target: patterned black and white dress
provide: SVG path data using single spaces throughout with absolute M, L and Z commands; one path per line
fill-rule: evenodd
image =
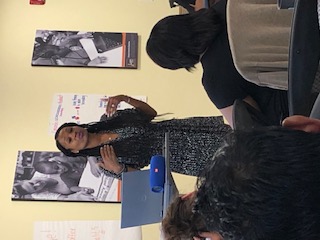
M 230 126 L 223 123 L 223 117 L 194 117 L 182 119 L 175 119 L 156 122 L 142 112 L 136 109 L 118 110 L 110 119 L 103 115 L 100 120 L 108 123 L 111 119 L 121 123 L 121 125 L 107 131 L 119 134 L 119 137 L 110 143 L 113 147 L 120 163 L 121 162 L 134 167 L 141 168 L 148 165 L 153 155 L 162 154 L 164 139 L 164 135 L 167 131 L 169 135 L 170 167 L 173 172 L 190 175 L 197 176 L 201 170 L 205 167 L 207 161 L 211 159 L 216 151 L 221 145 L 225 135 L 231 131 Z

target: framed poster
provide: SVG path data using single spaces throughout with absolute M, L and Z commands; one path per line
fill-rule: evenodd
M 32 66 L 62 66 L 85 67 L 127 68 L 137 69 L 138 44 L 138 37 L 137 33 L 105 32 L 66 31 L 46 30 L 36 30 L 32 59 Z
M 59 152 L 37 151 L 18 151 L 14 181 L 12 191 L 12 200 L 37 200 L 60 201 L 102 202 L 120 202 L 121 198 L 120 194 L 121 190 L 121 181 L 103 174 L 96 164 L 98 160 L 94 157 L 68 157 Z

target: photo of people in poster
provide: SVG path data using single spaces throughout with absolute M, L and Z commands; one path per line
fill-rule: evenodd
M 97 164 L 98 159 L 94 157 L 68 157 L 59 152 L 33 151 L 19 151 L 18 153 L 14 180 L 12 192 L 12 200 L 35 200 L 70 201 L 84 201 L 107 202 L 120 202 L 120 181 L 102 174 Z
M 128 68 L 137 68 L 137 59 L 138 37 L 137 33 L 96 32 L 74 31 L 36 30 L 32 60 L 32 66 L 67 66 L 90 67 Z

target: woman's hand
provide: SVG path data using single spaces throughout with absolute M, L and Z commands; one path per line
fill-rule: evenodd
M 79 191 L 68 195 L 60 195 L 62 196 L 58 198 L 60 199 L 67 200 L 72 201 L 70 200 L 74 201 L 72 200 L 79 201 L 96 201 L 96 197 L 91 194 L 87 193 L 83 191 Z
M 98 66 L 96 65 L 107 63 L 107 59 L 108 61 L 107 57 L 103 56 L 99 56 L 95 58 L 88 63 L 87 66 Z
M 82 192 L 84 194 L 92 194 L 94 193 L 94 189 L 87 187 L 72 186 L 71 188 L 70 186 L 70 190 L 74 192 Z
M 115 113 L 120 102 L 125 102 L 130 105 L 137 109 L 138 109 L 148 115 L 152 118 L 154 118 L 157 114 L 157 113 L 151 106 L 144 102 L 134 98 L 130 97 L 126 95 L 115 95 L 117 96 L 110 97 L 104 101 L 108 101 L 106 109 L 106 115 L 109 117 L 113 115 Z
M 77 38 L 93 38 L 93 34 L 91 32 L 88 32 L 84 33 L 75 35 L 79 37 Z
M 124 95 L 115 95 L 117 96 L 110 97 L 104 100 L 107 101 L 106 111 L 106 115 L 109 117 L 113 115 L 115 113 L 120 102 L 125 101 L 127 101 L 128 97 Z
M 109 171 L 111 171 L 117 174 L 118 173 L 121 171 L 122 167 L 119 163 L 116 155 L 112 146 L 108 145 L 104 145 L 104 146 L 100 148 L 100 153 L 102 157 L 102 162 L 97 163 L 100 167 Z

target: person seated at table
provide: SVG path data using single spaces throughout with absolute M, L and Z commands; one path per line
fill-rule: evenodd
M 216 152 L 213 160 L 209 162 L 203 173 L 198 179 L 195 192 L 175 199 L 169 208 L 162 224 L 164 234 L 168 240 L 189 239 L 195 237 L 208 236 L 214 239 L 262 239 L 266 240 L 303 239 L 320 239 L 320 181 L 319 177 L 320 165 L 319 157 L 320 153 L 320 120 L 311 119 L 300 116 L 286 118 L 283 125 L 288 128 L 280 127 L 253 129 L 246 131 L 236 131 L 228 136 L 224 146 Z
M 228 38 L 226 18 L 226 0 L 220 0 L 208 9 L 202 9 L 193 13 L 181 15 L 175 15 L 166 17 L 157 22 L 151 31 L 149 38 L 147 42 L 146 50 L 150 58 L 158 65 L 164 68 L 173 70 L 184 68 L 191 72 L 194 69 L 196 64 L 200 62 L 203 70 L 202 83 L 210 99 L 213 103 L 221 112 L 232 127 L 232 118 L 233 104 L 236 99 L 244 100 L 263 113 L 270 125 L 280 125 L 282 120 L 288 116 L 288 108 L 287 91 L 258 86 L 247 81 L 238 72 L 233 62 Z

